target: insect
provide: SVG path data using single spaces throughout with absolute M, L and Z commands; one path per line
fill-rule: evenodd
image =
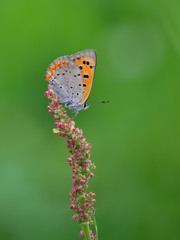
M 73 110 L 76 116 L 81 109 L 87 109 L 88 107 L 87 100 L 90 94 L 92 86 L 96 64 L 96 52 L 93 50 L 85 50 L 74 54 L 60 57 L 53 61 L 48 68 L 46 73 L 45 78 L 49 83 L 51 87 L 54 92 L 59 98 L 61 102 L 65 103 L 66 107 Z

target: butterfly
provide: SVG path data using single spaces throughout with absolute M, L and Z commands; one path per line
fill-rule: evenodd
M 58 58 L 51 63 L 46 72 L 45 78 L 49 83 L 51 87 L 54 92 L 59 98 L 62 103 L 65 103 L 66 107 L 73 110 L 76 116 L 80 110 L 88 108 L 87 100 L 90 94 L 92 86 L 96 64 L 96 52 L 93 50 L 86 50 L 79 52 L 72 55 L 63 56 Z

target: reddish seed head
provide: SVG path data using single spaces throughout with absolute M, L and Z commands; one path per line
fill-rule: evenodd
M 87 194 L 86 191 L 89 178 L 95 176 L 91 172 L 94 166 L 88 158 L 90 153 L 91 144 L 86 142 L 86 140 L 83 135 L 83 131 L 75 127 L 75 122 L 70 119 L 64 109 L 58 98 L 51 89 L 44 94 L 52 101 L 49 105 L 49 113 L 55 113 L 54 120 L 57 127 L 54 133 L 64 138 L 67 142 L 67 147 L 71 154 L 71 157 L 67 159 L 68 164 L 72 167 L 72 182 L 73 186 L 70 195 L 71 204 L 70 205 L 70 209 L 74 210 L 77 214 L 73 216 L 72 220 L 78 221 L 80 215 L 81 221 L 88 222 L 92 222 L 91 217 L 95 212 L 93 204 L 97 201 L 91 197 L 95 195 L 94 193 Z M 93 235 L 91 235 L 92 240 L 95 239 Z M 83 231 L 81 231 L 80 235 L 83 236 Z M 82 205 L 80 204 L 85 203 Z

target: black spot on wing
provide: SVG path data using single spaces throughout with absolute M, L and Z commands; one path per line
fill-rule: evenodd
M 83 77 L 84 78 L 89 78 L 89 75 L 88 74 L 84 74 Z

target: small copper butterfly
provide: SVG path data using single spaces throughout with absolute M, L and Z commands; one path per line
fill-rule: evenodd
M 82 109 L 88 109 L 87 100 L 91 91 L 93 80 L 96 64 L 96 52 L 93 50 L 85 50 L 75 54 L 60 57 L 53 61 L 48 68 L 46 73 L 45 78 L 49 83 L 51 87 L 54 92 L 59 98 L 61 102 L 65 103 L 68 108 L 73 110 L 76 114 Z

